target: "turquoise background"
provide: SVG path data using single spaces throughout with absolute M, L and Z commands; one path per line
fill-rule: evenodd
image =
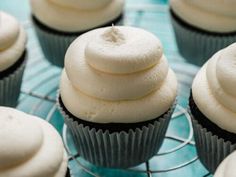
M 125 25 L 141 27 L 150 31 L 159 37 L 162 42 L 167 57 L 171 66 L 177 74 L 179 82 L 179 88 L 178 105 L 175 113 L 171 121 L 166 137 L 165 141 L 159 153 L 148 162 L 134 168 L 126 170 L 121 170 L 105 169 L 93 166 L 79 157 L 78 157 L 69 133 L 64 125 L 63 120 L 56 107 L 56 97 L 61 70 L 49 64 L 45 59 L 38 44 L 32 25 L 29 19 L 30 13 L 29 2 L 25 0 L 0 0 L 0 9 L 14 15 L 24 26 L 28 34 L 28 42 L 27 46 L 29 53 L 29 59 L 23 82 L 22 91 L 17 108 L 24 111 L 41 117 L 47 120 L 56 127 L 63 137 L 70 156 L 70 165 L 72 173 L 74 177 L 88 177 L 92 176 L 111 177 L 151 176 L 158 177 L 196 177 L 211 176 L 199 161 L 197 157 L 193 138 L 191 133 L 192 129 L 189 123 L 188 115 L 185 110 L 189 94 L 189 90 L 192 80 L 198 69 L 197 67 L 187 64 L 184 60 L 178 53 L 168 13 L 167 0 L 127 0 L 125 10 Z

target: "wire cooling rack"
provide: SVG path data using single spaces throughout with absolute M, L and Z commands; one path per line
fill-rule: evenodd
M 158 36 L 162 41 L 165 51 L 167 57 L 171 66 L 176 73 L 179 81 L 179 89 L 178 104 L 171 121 L 162 147 L 159 153 L 147 162 L 136 167 L 124 170 L 111 169 L 107 169 L 94 166 L 81 158 L 74 147 L 69 131 L 64 123 L 62 118 L 56 107 L 56 96 L 58 88 L 58 84 L 60 79 L 61 69 L 55 67 L 49 64 L 45 59 L 39 46 L 33 30 L 30 20 L 24 21 L 24 26 L 27 30 L 29 38 L 28 43 L 29 60 L 25 72 L 21 94 L 17 108 L 26 112 L 36 115 L 45 119 L 49 122 L 59 131 L 63 138 L 69 157 L 69 163 L 73 177 L 134 177 L 181 177 L 185 176 L 190 177 L 208 177 L 212 176 L 208 172 L 202 165 L 197 157 L 190 118 L 186 110 L 187 101 L 192 80 L 197 71 L 197 68 L 184 62 L 178 53 L 170 23 L 169 24 L 168 8 L 165 4 L 165 2 L 157 3 L 157 0 L 142 0 L 140 4 L 133 0 L 129 0 L 125 9 L 125 14 L 124 21 L 125 25 L 137 26 L 149 30 Z

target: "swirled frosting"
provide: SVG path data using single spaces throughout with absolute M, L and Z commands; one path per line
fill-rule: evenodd
M 31 0 L 32 13 L 43 23 L 48 26 L 52 28 L 60 31 L 71 32 L 78 32 L 91 29 L 105 24 L 110 21 L 116 19 L 122 12 L 124 4 L 124 0 Z
M 15 18 L 6 13 L 2 11 L 0 11 L 0 72 L 5 70 L 14 64 L 22 55 L 25 49 L 26 41 L 26 35 L 24 29 L 20 25 Z
M 229 32 L 235 32 L 236 30 L 236 13 L 235 9 L 236 5 L 236 1 L 232 0 L 171 0 L 170 3 L 171 9 L 182 19 L 188 23 L 192 25 L 201 29 L 213 32 L 218 32 L 222 33 Z
M 0 107 L 0 173 L 0 177 L 65 177 L 66 172 L 67 168 L 67 156 L 64 149 L 62 141 L 59 134 L 57 132 L 50 124 L 45 121 L 41 119 L 24 113 L 11 108 Z
M 167 60 L 163 54 L 161 43 L 153 34 L 141 29 L 130 27 L 123 27 L 114 27 L 102 28 L 88 32 L 78 38 L 72 43 L 67 52 L 65 58 L 65 68 L 62 74 L 60 89 L 61 98 L 67 109 L 75 116 L 88 121 L 100 123 L 122 123 L 139 122 L 153 119 L 161 115 L 171 107 L 176 97 L 177 87 L 177 83 L 175 75 L 168 65 Z
M 235 90 L 236 86 L 236 42 L 228 47 L 220 51 L 213 56 L 203 67 L 199 72 L 194 80 L 192 87 L 192 91 L 194 100 L 201 112 L 206 116 L 213 122 L 223 129 L 231 132 L 236 133 L 236 94 Z
M 235 165 L 236 161 L 236 152 L 234 152 L 228 156 L 220 165 L 217 169 L 215 173 L 214 177 L 235 177 L 236 171 Z

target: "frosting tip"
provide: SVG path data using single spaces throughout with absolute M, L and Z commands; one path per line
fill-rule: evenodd
M 109 29 L 105 31 L 103 35 L 103 39 L 106 41 L 111 42 L 118 45 L 123 44 L 125 39 L 124 36 L 118 28 L 113 25 L 115 24 L 112 24 L 112 25 Z

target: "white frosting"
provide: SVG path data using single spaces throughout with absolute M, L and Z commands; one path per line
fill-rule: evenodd
M 70 8 L 74 8 L 78 10 L 87 10 L 98 9 L 103 7 L 107 5 L 112 1 L 110 0 L 48 0 L 55 3 L 56 4 L 66 7 Z
M 174 102 L 176 95 L 177 82 L 175 75 L 172 70 L 169 70 L 168 75 L 160 89 L 156 90 L 148 95 L 142 98 L 134 100 L 112 101 L 108 101 L 100 99 L 95 98 L 87 95 L 83 93 L 79 90 L 74 88 L 71 84 L 67 77 L 65 72 L 63 72 L 61 80 L 60 91 L 61 97 L 65 106 L 72 114 L 81 119 L 92 122 L 101 123 L 132 123 L 145 121 L 150 120 L 156 118 L 164 113 L 171 107 Z
M 170 2 L 171 8 L 179 17 L 188 23 L 201 29 L 213 32 L 223 32 L 221 33 L 230 32 L 235 32 L 236 30 L 236 13 L 235 9 L 236 5 L 236 1 L 234 0 L 171 0 Z
M 9 15 L 2 11 L 0 11 L 0 72 L 3 71 L 13 65 L 22 55 L 25 49 L 26 41 L 26 35 L 24 29 L 20 25 L 15 18 Z
M 43 23 L 48 26 L 52 28 L 60 31 L 71 32 L 78 32 L 91 29 L 107 23 L 108 22 L 113 20 L 119 16 L 122 12 L 124 4 L 124 0 L 31 0 L 32 13 Z
M 192 91 L 194 100 L 196 104 L 203 114 L 220 127 L 230 132 L 236 133 L 236 95 L 235 91 L 236 85 L 236 42 L 228 47 L 220 51 L 213 56 L 203 67 L 199 72 L 194 80 L 192 87 Z
M 167 111 L 172 105 L 176 97 L 177 87 L 177 82 L 174 73 L 169 69 L 167 60 L 162 53 L 162 48 L 158 39 L 153 35 L 138 28 L 126 27 L 108 27 L 91 31 L 81 36 L 74 41 L 69 48 L 66 54 L 65 61 L 65 69 L 62 74 L 60 90 L 61 96 L 64 104 L 69 111 L 77 117 L 88 121 L 104 123 L 116 122 L 125 123 L 146 121 L 157 117 Z M 118 37 L 118 40 L 107 40 L 114 38 L 113 30 L 115 30 L 115 38 Z M 117 59 L 122 61 L 125 64 L 121 65 L 117 64 Z M 105 60 L 110 67 L 105 66 Z M 92 51 L 93 54 L 87 54 Z M 132 48 L 139 48 L 137 50 Z
M 104 32 L 104 30 L 100 30 L 96 31 L 97 35 L 90 34 L 94 36 L 94 39 L 86 42 L 85 52 L 86 60 L 92 67 L 100 71 L 116 74 L 127 74 L 136 72 L 144 70 L 153 66 L 159 61 L 162 54 L 162 47 L 159 39 L 149 32 L 136 28 L 132 28 L 120 27 L 122 34 L 118 28 L 113 27 L 109 28 Z M 79 42 L 73 45 L 79 45 L 80 40 Z
M 214 177 L 235 177 L 236 173 L 236 167 L 235 169 L 236 159 L 236 152 L 234 152 L 228 156 L 220 165 L 217 169 L 215 173 Z
M 50 124 L 43 120 L 39 118 L 32 116 L 28 115 L 24 113 L 11 108 L 0 107 L 0 171 L 0 177 L 41 177 L 43 176 L 48 177 L 65 177 L 66 172 L 67 168 L 67 156 L 65 152 L 63 144 L 59 134 L 57 132 Z
M 97 40 L 97 38 L 101 37 L 108 32 L 104 28 L 95 30 L 85 34 L 77 39 L 69 48 L 65 58 L 65 65 L 66 71 L 71 81 L 75 87 L 85 93 L 95 97 L 107 100 L 113 100 L 136 99 L 144 96 L 159 88 L 167 75 L 168 69 L 168 64 L 164 55 L 162 56 L 161 44 L 157 38 L 144 30 L 133 28 L 119 27 L 125 35 L 122 45 L 117 45 L 116 42 L 106 44 L 106 39 Z M 91 44 L 93 42 L 93 46 L 103 52 L 93 52 L 93 54 L 87 54 L 92 51 Z M 133 72 L 137 70 L 142 70 L 152 66 L 150 69 L 134 73 Z M 110 73 L 100 72 L 96 69 L 103 70 L 109 70 Z M 124 60 L 123 64 L 119 65 L 118 59 Z M 137 34 L 137 32 L 141 33 L 136 38 L 134 34 Z M 124 70 L 127 74 L 124 76 L 123 74 Z M 91 87 L 91 85 L 95 85 L 97 87 Z M 122 75 L 117 74 L 119 71 Z M 136 42 L 140 44 L 135 45 Z M 139 49 L 134 52 L 138 47 Z

